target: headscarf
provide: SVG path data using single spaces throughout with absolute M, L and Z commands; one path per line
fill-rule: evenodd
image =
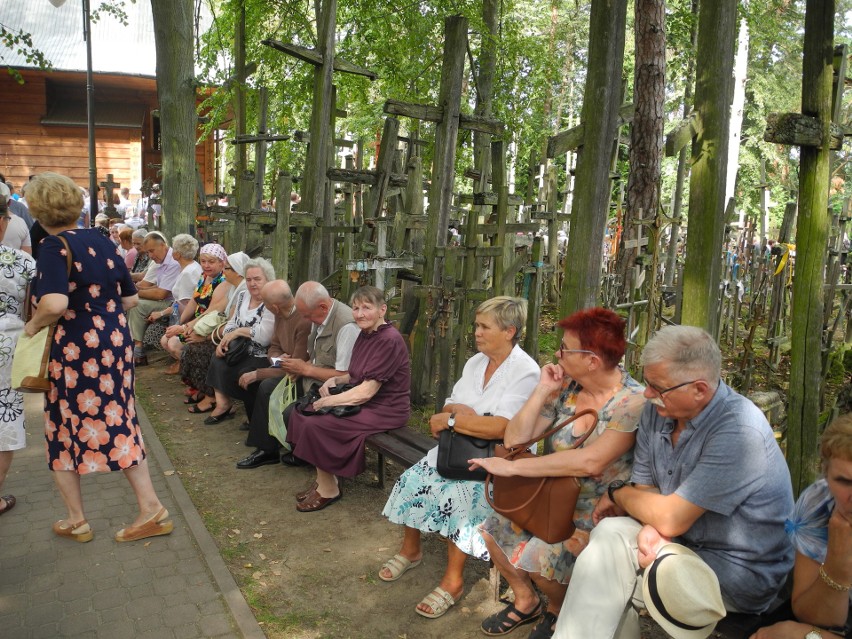
M 227 263 L 236 273 L 242 277 L 245 277 L 245 266 L 250 258 L 245 252 L 238 252 L 227 256 Z
M 227 255 L 224 249 L 220 244 L 213 242 L 201 246 L 200 255 L 209 255 L 224 262 L 227 258 Z

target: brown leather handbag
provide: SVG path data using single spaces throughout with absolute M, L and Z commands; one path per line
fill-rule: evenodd
M 485 494 L 488 502 L 496 512 L 503 515 L 538 538 L 550 544 L 561 542 L 571 537 L 575 531 L 574 514 L 581 487 L 574 476 L 552 477 L 502 477 L 488 474 L 485 481 Z M 494 456 L 513 460 L 537 457 L 528 450 L 530 446 L 552 435 L 581 417 L 591 414 L 596 418 L 591 427 L 573 443 L 571 450 L 581 447 L 592 433 L 597 425 L 598 415 L 594 409 L 586 409 L 570 417 L 531 441 L 507 449 L 501 443 L 495 447 Z M 493 497 L 490 489 L 493 485 Z

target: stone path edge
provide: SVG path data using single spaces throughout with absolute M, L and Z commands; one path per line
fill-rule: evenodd
M 153 456 L 164 474 L 164 478 L 171 494 L 181 511 L 208 567 L 219 589 L 242 636 L 246 639 L 265 639 L 265 635 L 259 625 L 243 595 L 226 565 L 213 538 L 207 530 L 196 508 L 188 494 L 177 472 L 166 473 L 175 469 L 152 424 L 140 402 L 136 402 L 137 415 L 143 427 L 143 438 L 147 452 Z

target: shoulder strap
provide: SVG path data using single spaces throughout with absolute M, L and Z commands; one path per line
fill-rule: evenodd
M 534 444 L 554 434 L 566 426 L 572 423 L 581 417 L 591 414 L 594 416 L 594 423 L 572 444 L 571 448 L 574 449 L 581 447 L 596 428 L 598 420 L 598 414 L 596 410 L 592 409 L 585 409 L 569 417 L 537 437 L 529 441 L 509 449 L 510 453 L 524 451 Z
M 61 241 L 64 246 L 66 250 L 67 274 L 70 278 L 72 263 L 72 252 L 69 244 L 67 240 L 61 235 L 55 236 Z

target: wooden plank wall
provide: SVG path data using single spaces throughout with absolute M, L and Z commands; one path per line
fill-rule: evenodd
M 47 94 L 48 74 L 29 70 L 25 75 L 26 83 L 19 86 L 7 72 L 0 75 L 0 171 L 19 188 L 31 175 L 50 170 L 67 175 L 81 186 L 89 187 L 87 127 L 83 126 L 46 126 L 40 122 L 47 112 Z M 96 100 L 100 94 L 115 102 L 124 85 L 129 101 L 146 104 L 148 113 L 144 127 L 135 129 L 98 127 L 96 131 L 97 182 L 105 181 L 107 173 L 112 173 L 114 181 L 131 188 L 132 198 L 139 195 L 142 181 L 146 177 L 158 182 L 157 169 L 147 165 L 161 163 L 161 153 L 153 147 L 152 111 L 158 107 L 154 80 L 138 78 L 101 78 L 95 77 Z M 213 191 L 215 180 L 212 158 L 215 152 L 214 142 L 208 141 L 196 147 L 196 157 L 208 193 Z M 80 78 L 85 89 L 85 76 L 81 74 L 56 74 L 52 77 L 67 75 L 72 82 Z

